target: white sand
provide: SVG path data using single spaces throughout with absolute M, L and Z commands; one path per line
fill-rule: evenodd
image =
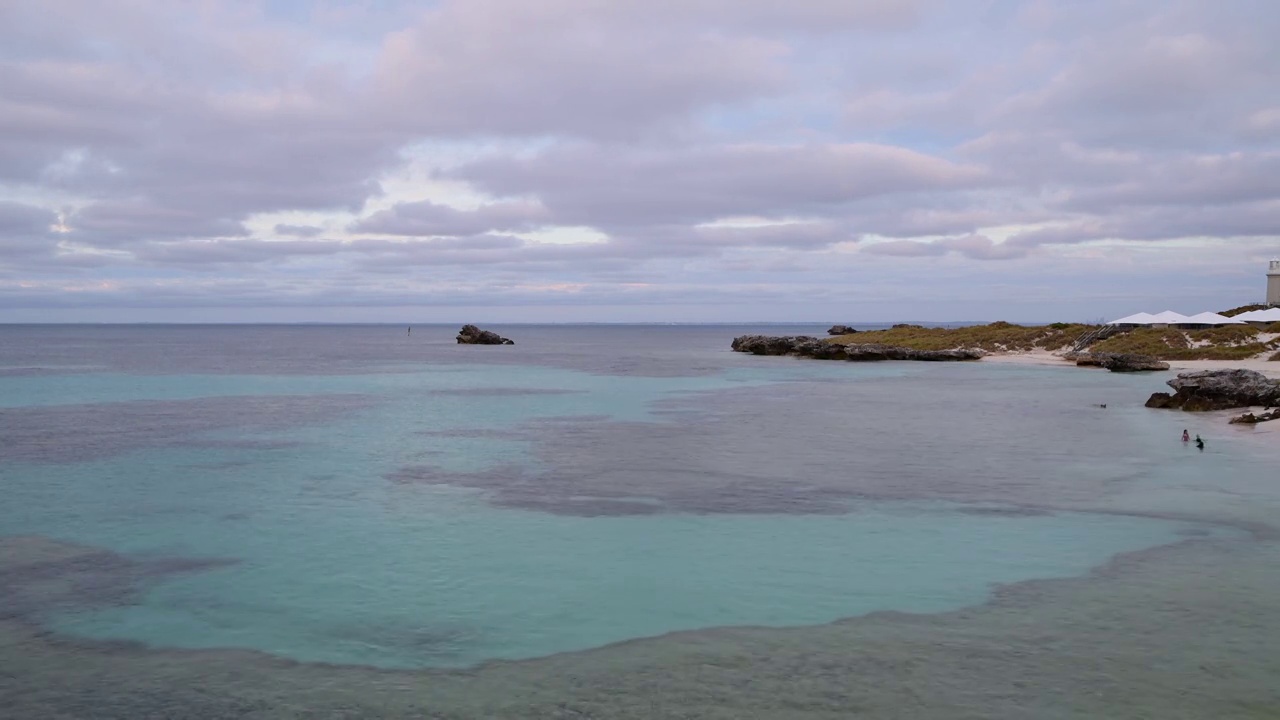
M 1280 379 L 1280 361 L 1270 361 L 1255 358 L 1242 360 L 1197 360 L 1169 361 L 1171 372 L 1183 372 L 1199 370 L 1238 369 L 1254 370 L 1270 377 Z M 981 362 L 994 363 L 1028 364 L 1061 366 L 1071 366 L 1071 363 L 1063 359 L 1060 355 L 1045 350 L 1038 350 L 1020 353 L 994 354 L 983 357 Z

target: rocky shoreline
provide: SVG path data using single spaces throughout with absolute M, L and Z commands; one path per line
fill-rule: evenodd
M 1192 412 L 1216 411 L 1249 407 L 1280 407 L 1280 381 L 1271 379 L 1258 372 L 1242 369 L 1210 370 L 1182 373 L 1167 382 L 1175 393 L 1154 392 L 1145 404 L 1150 408 L 1177 409 Z
M 896 360 L 923 361 L 966 361 L 977 360 L 987 355 L 984 351 L 971 349 L 925 350 L 871 343 L 853 343 L 845 345 L 834 343 L 813 336 L 782 336 L 744 335 L 733 339 L 731 347 L 734 351 L 766 356 L 796 356 L 817 359 L 857 361 L 862 362 Z
M 1170 369 L 1170 364 L 1147 355 L 1125 353 L 1085 352 L 1064 353 L 1063 359 L 1083 367 L 1100 367 L 1115 372 L 1137 372 L 1166 371 Z

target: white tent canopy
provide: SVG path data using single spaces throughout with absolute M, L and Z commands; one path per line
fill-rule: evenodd
M 1280 307 L 1276 307 L 1263 310 L 1255 310 L 1239 314 L 1234 317 L 1238 320 L 1246 322 L 1276 322 L 1280 321 Z
M 1245 313 L 1234 318 L 1227 317 L 1214 312 L 1203 312 L 1190 316 L 1167 310 L 1153 315 L 1143 312 L 1110 321 L 1107 325 L 1151 326 L 1155 325 L 1170 326 L 1203 325 L 1215 326 L 1241 324 L 1248 322 L 1263 322 L 1280 321 L 1280 307 L 1270 310 Z
M 1153 315 L 1153 324 L 1183 324 L 1189 322 L 1188 317 L 1179 313 L 1169 310 L 1168 310 Z
M 1220 314 L 1211 312 L 1203 312 L 1186 318 L 1186 324 L 1213 325 L 1246 324 L 1245 321 L 1229 317 L 1224 316 Z
M 1128 316 L 1115 320 L 1109 322 L 1108 325 L 1148 325 L 1154 323 L 1154 316 L 1145 312 L 1141 312 L 1136 314 Z

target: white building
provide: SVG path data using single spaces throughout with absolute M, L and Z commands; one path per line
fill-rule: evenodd
M 1180 324 L 1178 327 L 1186 329 L 1201 329 L 1231 325 L 1246 325 L 1245 321 L 1211 312 L 1202 312 L 1187 318 L 1185 323 Z
M 1270 261 L 1267 277 L 1267 287 L 1266 304 L 1271 307 L 1280 306 L 1280 259 L 1274 259 Z
M 1142 312 L 1114 320 L 1107 323 L 1109 325 L 1130 329 L 1142 326 L 1151 326 L 1154 322 L 1154 316 L 1145 312 Z
M 1266 326 L 1276 322 L 1280 322 L 1280 307 L 1272 307 L 1264 310 L 1256 310 L 1242 313 L 1234 317 L 1236 319 L 1255 326 Z
M 1140 327 L 1192 329 L 1203 329 L 1231 325 L 1244 325 L 1247 320 L 1228 317 L 1212 312 L 1203 312 L 1189 316 L 1167 310 L 1157 314 L 1139 313 L 1114 320 L 1106 324 L 1128 329 Z

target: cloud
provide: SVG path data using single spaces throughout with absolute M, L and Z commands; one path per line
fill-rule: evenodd
M 155 202 L 134 202 L 124 201 L 92 204 L 67 216 L 67 223 L 71 229 L 70 238 L 89 245 L 110 247 L 142 240 L 237 236 L 247 235 L 248 231 L 241 224 L 229 219 L 209 216 L 187 209 Z
M 892 240 L 867 245 L 861 251 L 871 254 L 904 257 L 937 257 L 954 253 L 973 260 L 1007 260 L 1027 257 L 1029 247 L 1025 244 L 996 243 L 986 236 L 975 234 L 970 234 L 930 241 Z
M 50 255 L 57 242 L 51 229 L 58 219 L 55 213 L 46 209 L 22 203 L 7 201 L 0 201 L 0 268 L 5 264 L 5 260 L 21 257 Z
M 0 201 L 0 235 L 15 235 L 38 234 L 46 233 L 57 220 L 56 214 L 47 209 L 27 204 L 9 201 Z
M 324 228 L 318 226 L 308 225 L 276 224 L 273 229 L 276 234 L 289 236 L 310 238 L 323 234 Z
M 347 4 L 44 1 L 0 7 L 0 275 L 10 299 L 28 297 L 17 283 L 36 283 L 47 307 L 118 307 L 213 301 L 177 290 L 188 283 L 239 296 L 224 306 L 386 301 L 417 297 L 452 303 L 433 287 L 502 304 L 552 296 L 600 306 L 741 301 L 762 314 L 781 312 L 777 299 L 844 286 L 850 279 L 923 315 L 994 304 L 987 294 L 1010 283 L 1008 260 L 1060 302 L 1087 302 L 1078 280 L 1068 295 L 1055 274 L 1061 263 L 1106 257 L 1130 274 L 1113 282 L 1159 294 L 1151 257 L 1177 244 L 1167 263 L 1202 266 L 1211 255 L 1219 296 L 1230 297 L 1246 271 L 1226 269 L 1280 251 L 1280 119 L 1273 78 L 1280 76 L 1280 7 L 1257 2 L 1015 0 L 970 4 L 923 0 L 615 0 L 457 0 Z M 894 281 L 916 286 L 910 263 L 929 263 L 938 297 L 894 290 Z
M 426 133 L 454 134 L 475 132 L 536 135 L 556 133 L 613 137 L 633 135 L 652 123 L 679 119 L 691 111 L 717 103 L 732 102 L 779 89 L 783 79 L 779 59 L 786 47 L 757 37 L 707 32 L 677 7 L 664 9 L 634 2 L 600 3 L 577 0 L 525 3 L 504 0 L 443 2 L 413 27 L 390 34 L 383 43 L 371 90 L 386 101 L 383 109 L 405 126 Z
M 533 230 L 549 220 L 549 215 L 540 204 L 527 202 L 505 202 L 488 204 L 473 210 L 462 210 L 428 201 L 397 204 L 390 209 L 377 212 L 351 225 L 352 232 L 391 235 L 414 236 L 448 236 L 473 235 L 491 231 Z
M 529 158 L 500 157 L 481 160 L 448 171 L 447 178 L 467 181 L 482 190 L 497 196 L 536 195 L 559 223 L 609 228 L 672 223 L 698 224 L 740 215 L 775 217 L 825 215 L 858 200 L 879 196 L 971 187 L 983 183 L 984 170 L 899 147 L 858 143 L 851 144 L 773 145 L 752 144 L 653 150 L 592 144 L 557 146 Z

